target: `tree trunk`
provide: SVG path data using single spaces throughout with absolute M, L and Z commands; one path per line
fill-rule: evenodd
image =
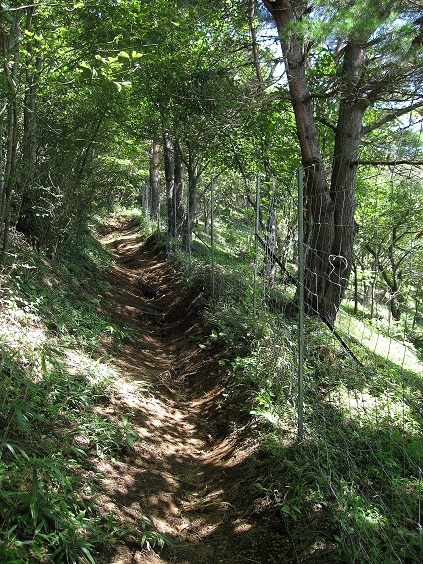
M 249 25 L 252 45 L 252 49 L 254 64 L 257 80 L 260 90 L 262 90 L 263 84 L 263 80 L 261 70 L 259 54 L 257 42 L 257 37 L 256 30 L 254 25 L 254 21 L 255 7 L 256 0 L 249 0 L 248 16 L 249 20 Z
M 354 280 L 354 314 L 357 315 L 358 311 L 358 274 L 357 265 L 354 261 L 352 268 L 353 268 Z
M 317 313 L 332 327 L 351 273 L 354 238 L 356 230 L 354 219 L 356 178 L 356 165 L 351 163 L 357 161 L 362 132 L 362 121 L 366 106 L 357 96 L 358 86 L 364 71 L 365 50 L 355 45 L 346 45 L 342 73 L 343 86 L 336 132 L 332 180 L 329 188 L 323 166 L 312 102 L 306 72 L 306 50 L 300 40 L 300 36 L 288 26 L 303 15 L 305 8 L 303 3 L 286 0 L 262 0 L 276 22 L 286 66 L 289 89 L 295 117 L 303 164 L 306 173 L 305 206 L 309 222 L 307 229 L 305 274 L 305 298 L 309 313 Z
M 176 233 L 175 224 L 174 198 L 175 176 L 175 165 L 173 144 L 167 134 L 165 134 L 163 143 L 164 153 L 164 165 L 166 185 L 167 220 L 168 234 L 170 237 L 174 237 Z
M 152 143 L 152 149 L 150 161 L 149 178 L 150 176 L 151 204 L 151 217 L 152 221 L 159 221 L 160 213 L 160 197 L 159 174 L 159 168 L 160 152 L 161 146 L 159 141 L 156 138 Z
M 187 162 L 188 182 L 188 207 L 186 217 L 186 246 L 189 251 L 191 249 L 192 239 L 192 232 L 196 221 L 197 213 L 197 189 L 200 173 L 196 164 L 196 160 L 190 149 L 189 152 Z M 207 219 L 205 219 L 205 226 L 207 223 Z M 205 227 L 206 231 L 207 227 Z
M 34 189 L 31 185 L 33 180 L 36 165 L 37 143 L 37 97 L 38 81 L 42 68 L 42 60 L 40 42 L 30 36 L 26 43 L 26 79 L 24 96 L 23 119 L 22 148 L 22 155 L 20 167 L 22 172 L 20 176 L 20 206 L 17 219 L 17 228 L 27 235 L 36 235 L 34 204 Z M 32 31 L 33 20 L 36 10 L 35 6 L 29 6 L 27 12 L 25 30 Z
M 7 101 L 8 105 L 7 111 L 6 138 L 6 149 L 4 175 L 4 186 L 2 196 L 0 215 L 0 227 L 3 231 L 2 258 L 4 262 L 6 256 L 9 244 L 9 237 L 11 214 L 11 203 L 16 181 L 16 168 L 18 137 L 18 122 L 16 86 L 19 64 L 19 44 L 20 32 L 18 15 L 12 22 L 9 36 L 7 39 L 5 28 L 6 22 L 1 20 L 1 40 L 2 52 L 4 59 L 3 65 L 8 87 Z M 8 62 L 13 56 L 13 61 L 10 69 Z
M 341 99 L 335 139 L 333 166 L 330 191 L 331 199 L 334 204 L 334 237 L 329 258 L 329 266 L 328 277 L 324 292 L 325 318 L 333 324 L 340 304 L 349 280 L 353 263 L 353 248 L 357 228 L 355 220 L 356 201 L 355 197 L 357 170 L 358 153 L 362 135 L 362 126 L 364 114 L 367 108 L 367 103 L 356 94 L 364 72 L 365 58 L 364 47 L 352 44 L 348 44 L 345 49 L 342 73 L 343 90 L 344 94 Z
M 395 231 L 394 227 L 392 238 L 392 242 L 388 250 L 388 255 L 389 269 L 381 260 L 378 252 L 368 243 L 367 243 L 365 247 L 374 258 L 375 262 L 375 268 L 380 274 L 386 285 L 389 298 L 388 301 L 388 306 L 393 318 L 398 321 L 401 316 L 399 297 L 399 290 L 400 292 L 399 283 L 400 277 L 398 266 L 393 257 L 393 244 Z M 371 317 L 373 317 L 373 310 L 371 313 Z
M 173 204 L 175 212 L 175 234 L 178 235 L 182 230 L 185 218 L 185 211 L 183 201 L 184 176 L 183 173 L 183 165 L 181 153 L 179 147 L 175 146 L 174 174 L 174 200 Z
M 4 194 L 1 218 L 1 224 L 3 228 L 3 236 L 2 257 L 3 261 L 5 260 L 9 245 L 11 210 L 11 202 L 16 180 L 16 166 L 17 144 L 17 116 L 16 101 L 12 100 L 8 109 L 7 146 L 5 173 L 5 183 Z
M 30 182 L 34 172 L 36 157 L 37 142 L 36 137 L 36 105 L 37 83 L 42 67 L 42 59 L 40 49 L 40 42 L 36 41 L 34 46 L 32 37 L 27 43 L 26 48 L 27 55 L 26 72 L 26 84 L 24 98 L 24 120 L 22 148 L 23 157 L 24 173 L 27 178 L 26 183 Z M 27 8 L 27 14 L 25 30 L 32 31 L 32 25 L 36 7 L 32 6 Z
M 398 239 L 397 228 L 393 225 L 391 236 L 391 242 L 388 249 L 388 255 L 391 272 L 390 283 L 388 288 L 389 296 L 389 307 L 393 318 L 397 321 L 399 321 L 401 316 L 400 295 L 400 285 L 401 277 L 400 262 L 396 260 L 394 251 L 396 242 Z
M 164 157 L 166 184 L 167 214 L 168 222 L 168 234 L 172 237 L 176 236 L 181 230 L 184 221 L 183 190 L 183 166 L 179 148 L 175 145 L 167 134 L 164 135 Z
M 275 206 L 275 186 L 273 184 L 268 213 L 268 218 L 266 226 L 265 251 L 266 256 L 265 259 L 265 266 L 264 273 L 270 287 L 273 288 L 275 284 L 274 277 L 276 264 L 275 260 L 278 234 L 278 225 Z

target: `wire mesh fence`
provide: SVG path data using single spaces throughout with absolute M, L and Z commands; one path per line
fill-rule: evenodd
M 390 170 L 372 169 L 370 176 L 362 173 L 358 182 L 355 224 L 334 225 L 343 234 L 337 246 L 331 245 L 326 258 L 318 248 L 319 259 L 327 261 L 322 283 L 339 286 L 339 292 L 325 291 L 317 286 L 318 298 L 339 295 L 342 299 L 332 331 L 333 345 L 319 350 L 307 350 L 305 364 L 317 354 L 319 363 L 311 363 L 319 372 L 324 371 L 324 379 L 321 383 L 319 397 L 307 394 L 308 386 L 306 382 L 304 397 L 305 437 L 320 437 L 331 454 L 323 467 L 334 486 L 334 471 L 339 474 L 339 464 L 332 467 L 331 460 L 344 460 L 342 475 L 338 477 L 333 491 L 343 513 L 341 521 L 345 539 L 364 561 L 374 562 L 382 545 L 387 562 L 418 562 L 422 560 L 421 493 L 422 414 L 421 401 L 423 366 L 420 339 L 419 286 L 422 250 L 419 243 L 418 218 L 422 186 L 420 171 L 407 167 L 394 167 Z M 344 239 L 351 237 L 351 232 L 356 234 L 350 256 Z M 308 409 L 312 399 L 318 399 L 313 409 Z M 305 253 L 316 253 L 316 249 L 308 248 Z M 335 258 L 341 266 L 336 269 Z M 316 339 L 311 346 L 316 349 Z
M 284 446 L 297 445 L 303 450 L 315 485 L 295 494 L 306 499 L 330 499 L 340 527 L 334 537 L 344 547 L 352 562 L 419 562 L 423 559 L 422 499 L 423 295 L 423 179 L 420 169 L 402 165 L 388 168 L 376 167 L 359 171 L 357 185 L 352 194 L 343 186 L 338 195 L 338 210 L 327 206 L 326 196 L 314 189 L 314 176 L 309 169 L 298 171 L 285 181 L 274 179 L 232 179 L 232 201 L 212 180 L 208 196 L 202 199 L 189 253 L 183 254 L 188 278 L 191 274 L 227 315 L 228 330 L 245 322 L 245 331 L 257 331 L 257 346 L 249 369 L 253 371 L 258 393 L 255 412 L 273 423 Z M 187 247 L 182 237 L 167 238 L 170 251 Z

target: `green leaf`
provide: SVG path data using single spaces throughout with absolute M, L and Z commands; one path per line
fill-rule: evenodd
M 127 446 L 131 449 L 133 449 L 134 443 L 134 441 L 131 435 L 129 434 L 126 435 L 126 440 Z
M 44 525 L 44 521 L 42 520 L 38 525 L 35 530 L 34 533 L 34 535 L 37 535 L 42 529 Z
M 46 357 L 44 353 L 43 353 L 41 357 L 41 363 L 42 373 L 44 378 L 46 377 L 47 373 Z
M 85 555 L 89 561 L 90 562 L 93 564 L 95 564 L 95 561 L 90 552 L 86 547 L 81 547 L 81 550 Z
M 13 445 L 10 443 L 3 443 L 3 445 L 0 445 L 6 447 L 12 454 L 15 458 L 18 458 L 18 454 L 22 455 L 21 456 L 27 460 L 29 460 L 29 458 L 25 451 L 18 445 Z
M 123 81 L 117 82 L 119 81 L 113 81 L 113 85 L 114 83 L 117 87 L 119 92 L 121 92 L 123 87 L 128 88 L 128 89 L 132 88 L 132 82 L 128 81 Z
M 35 498 L 38 496 L 39 490 L 39 485 L 37 469 L 36 467 L 33 467 L 32 474 L 32 493 Z
M 32 519 L 35 527 L 36 526 L 37 527 L 39 511 L 38 504 L 38 498 L 34 496 L 32 496 L 30 502 L 30 508 Z

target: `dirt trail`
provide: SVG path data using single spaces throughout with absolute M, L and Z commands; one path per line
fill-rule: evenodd
M 187 290 L 173 275 L 162 253 L 152 239 L 143 244 L 138 239 L 136 230 L 115 222 L 103 228 L 102 241 L 118 258 L 110 276 L 110 302 L 115 322 L 118 326 L 132 328 L 132 338 L 125 341 L 113 355 L 124 380 L 112 403 L 102 408 L 102 414 L 121 421 L 124 414 L 132 411 L 134 428 L 143 439 L 136 443 L 134 456 L 114 462 L 100 462 L 95 470 L 99 484 L 98 502 L 104 510 L 115 511 L 123 520 L 134 521 L 146 514 L 159 532 L 167 535 L 175 545 L 172 550 L 166 549 L 160 554 L 129 544 L 119 547 L 114 554 L 105 555 L 102 563 L 118 564 L 142 562 L 153 563 L 254 563 L 288 562 L 281 555 L 281 538 L 264 521 L 258 490 L 254 485 L 260 478 L 260 465 L 253 457 L 259 444 L 248 426 L 229 427 L 225 414 L 220 414 L 218 404 L 223 388 L 218 373 L 218 353 L 205 353 L 198 345 L 205 333 L 197 313 L 202 298 Z

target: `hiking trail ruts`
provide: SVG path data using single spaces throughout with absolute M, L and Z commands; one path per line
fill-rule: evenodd
M 174 547 L 160 552 L 127 541 L 112 554 L 103 554 L 98 562 L 116 564 L 144 562 L 151 563 L 234 563 L 281 562 L 281 541 L 261 514 L 259 493 L 254 484 L 259 480 L 260 465 L 253 456 L 258 448 L 258 438 L 247 424 L 231 427 L 219 408 L 219 399 L 224 389 L 222 379 L 218 377 L 218 351 L 202 351 L 199 346 L 202 337 L 207 338 L 198 313 L 202 296 L 187 289 L 174 275 L 161 249 L 153 237 L 142 244 L 136 230 L 120 220 L 111 220 L 98 231 L 103 245 L 113 252 L 117 260 L 110 273 L 109 305 L 115 326 L 131 328 L 130 336 L 113 352 L 105 342 L 105 351 L 110 353 L 121 376 L 120 386 L 111 403 L 98 409 L 100 414 L 119 422 L 125 414 L 132 413 L 131 421 L 142 440 L 136 441 L 134 455 L 112 462 L 106 459 L 94 464 L 97 486 L 96 502 L 103 512 L 112 511 L 124 522 L 134 523 L 144 515 L 150 519 L 158 531 L 170 538 Z

